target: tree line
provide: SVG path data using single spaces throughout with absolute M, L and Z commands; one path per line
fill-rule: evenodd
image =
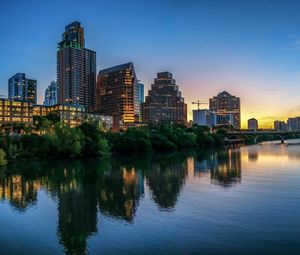
M 0 137 L 1 141 L 0 148 L 0 165 L 6 165 L 6 159 L 11 159 L 33 157 L 67 157 L 104 156 L 113 153 L 147 153 L 153 151 L 174 151 L 186 148 L 204 148 L 219 147 L 223 145 L 226 134 L 225 130 L 221 129 L 211 133 L 209 128 L 197 125 L 190 127 L 179 125 L 170 126 L 170 124 L 160 125 L 152 125 L 141 127 L 131 127 L 126 130 L 122 130 L 118 133 L 109 132 L 102 132 L 94 121 L 86 121 L 76 128 L 72 128 L 62 124 L 58 118 L 51 113 L 45 117 L 35 117 L 31 127 L 15 126 L 14 129 L 22 130 L 21 134 L 14 134 L 2 133 Z

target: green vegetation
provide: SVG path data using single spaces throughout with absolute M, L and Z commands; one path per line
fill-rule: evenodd
M 71 128 L 62 124 L 57 116 L 49 115 L 46 117 L 41 117 L 35 118 L 33 126 L 25 130 L 21 126 L 19 130 L 20 134 L 11 135 L 4 133 L 1 136 L 0 150 L 1 148 L 6 155 L 0 153 L 0 162 L 2 155 L 2 160 L 9 159 L 33 157 L 73 157 L 96 156 L 104 156 L 113 153 L 146 153 L 154 151 L 173 151 L 190 148 L 207 148 L 223 146 L 224 140 L 227 132 L 221 129 L 212 134 L 208 128 L 199 126 L 187 127 L 180 125 L 167 125 L 139 127 L 131 127 L 126 130 L 119 133 L 108 132 L 104 133 L 100 131 L 96 124 L 92 122 L 85 122 L 77 128 Z
M 6 155 L 5 151 L 2 149 L 0 149 L 0 166 L 3 166 L 7 164 Z
M 153 126 L 152 125 L 145 127 L 131 127 L 126 131 L 118 133 L 113 133 L 109 132 L 104 135 L 111 147 L 111 152 L 140 152 L 142 153 L 152 151 L 172 151 L 189 148 L 207 148 L 223 146 L 225 137 L 224 130 L 219 130 L 215 133 L 210 133 L 209 128 L 195 125 L 195 126 L 188 128 L 184 126 L 178 125 L 173 126 L 167 125 Z

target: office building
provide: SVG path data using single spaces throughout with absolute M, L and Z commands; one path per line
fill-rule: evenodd
M 59 89 L 59 93 L 58 102 L 61 104 L 79 105 L 84 106 L 87 111 L 91 112 L 95 110 L 96 82 L 96 52 L 85 48 L 84 29 L 79 22 L 76 21 L 65 27 L 65 31 L 62 36 L 62 41 L 58 43 L 57 60 L 57 81 Z
M 288 127 L 288 131 L 300 131 L 300 117 L 296 117 L 294 118 L 289 118 L 287 122 Z
M 276 120 L 275 122 L 274 120 L 274 130 L 279 131 L 287 131 L 288 128 L 287 123 L 286 123 L 283 121 Z
M 204 126 L 213 127 L 217 125 L 217 115 L 213 112 L 206 109 L 199 109 L 197 110 L 193 110 L 193 124 L 198 124 L 196 125 Z
M 240 98 L 237 97 L 232 95 L 225 91 L 223 91 L 216 96 L 210 99 L 209 100 L 209 110 L 213 111 L 214 112 L 218 115 L 224 115 L 224 117 L 218 117 L 224 121 L 227 119 L 229 121 L 230 119 L 229 115 L 232 114 L 233 116 L 233 124 L 234 128 L 239 129 L 240 129 L 241 125 L 241 119 L 240 102 Z M 228 121 L 228 123 L 225 124 L 230 124 Z
M 37 103 L 37 81 L 32 79 L 28 79 L 24 73 L 17 73 L 8 80 L 8 97 L 10 100 L 14 100 L 30 102 L 30 103 L 35 104 Z
M 126 124 L 134 123 L 140 119 L 140 105 L 139 100 L 137 80 L 135 70 L 132 62 L 124 64 L 99 71 L 97 79 L 97 111 L 105 115 L 109 115 L 114 117 L 114 119 L 117 119 L 117 122 L 122 121 Z
M 151 85 L 151 88 L 148 92 L 148 96 L 146 96 L 145 101 L 142 105 L 143 118 L 143 122 L 148 123 L 160 124 L 173 122 L 179 124 L 187 124 L 187 106 L 184 102 L 184 98 L 182 96 L 178 86 L 171 72 L 162 72 L 157 74 L 157 78 L 154 79 L 154 84 Z
M 258 130 L 258 123 L 257 119 L 253 118 L 252 118 L 248 120 L 248 129 L 250 130 L 254 130 L 254 131 Z
M 58 87 L 56 82 L 54 81 L 52 81 L 50 85 L 48 87 L 45 92 L 44 103 L 42 103 L 46 106 L 50 106 L 58 104 Z
M 138 87 L 138 99 L 140 103 L 144 103 L 145 99 L 144 101 L 144 84 L 143 84 L 139 82 L 137 83 Z

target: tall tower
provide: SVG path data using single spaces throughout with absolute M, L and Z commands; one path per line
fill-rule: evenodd
M 58 87 L 56 82 L 54 81 L 52 81 L 50 85 L 48 87 L 45 92 L 44 103 L 45 106 L 49 106 L 56 105 L 58 102 Z
M 184 98 L 182 96 L 178 86 L 173 78 L 173 74 L 169 72 L 162 72 L 157 74 L 157 78 L 154 79 L 154 84 L 152 84 L 144 103 L 142 105 L 143 121 L 147 123 L 155 123 L 160 124 L 173 122 L 179 124 L 186 124 L 187 120 L 187 106 L 184 102 Z
M 64 104 L 81 105 L 85 107 L 87 111 L 91 112 L 95 109 L 96 75 L 96 52 L 85 48 L 84 30 L 80 23 L 76 21 L 65 27 L 65 31 L 62 36 L 62 41 L 58 43 L 57 60 L 57 81 L 59 89 L 59 95 L 58 100 L 60 104 Z
M 138 89 L 137 80 L 133 63 L 130 62 L 125 64 L 113 67 L 99 71 L 97 79 L 97 110 L 102 113 L 106 115 L 118 116 L 124 123 L 132 123 L 139 120 L 140 109 L 139 106 Z
M 13 100 L 26 101 L 33 103 L 31 104 L 36 104 L 37 102 L 37 81 L 32 79 L 28 79 L 24 73 L 17 73 L 8 80 L 8 95 L 9 99 Z

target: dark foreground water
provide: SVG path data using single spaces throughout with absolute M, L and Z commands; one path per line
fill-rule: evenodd
M 115 158 L 111 160 L 64 161 L 60 160 L 46 161 L 32 161 L 13 164 L 0 168 L 0 254 L 131 254 L 300 254 L 300 145 L 280 145 L 275 142 L 219 152 L 196 152 L 184 154 L 160 155 L 151 157 Z

